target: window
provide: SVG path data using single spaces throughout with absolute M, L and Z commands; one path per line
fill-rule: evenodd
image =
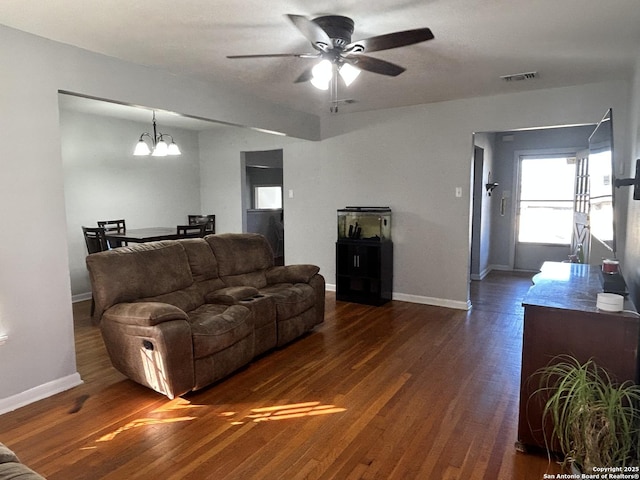
M 520 166 L 520 189 L 518 235 L 518 241 L 524 243 L 533 243 L 569 245 L 571 241 L 573 221 L 574 189 L 576 171 L 575 158 L 557 157 L 550 158 L 530 157 L 521 157 Z
M 255 209 L 278 209 L 282 208 L 282 186 L 256 186 L 254 191 L 255 197 Z
M 611 183 L 612 179 L 611 151 L 605 151 L 589 155 L 590 193 L 591 208 L 590 209 L 590 225 L 592 234 L 600 240 L 611 246 L 613 242 L 613 238 L 614 234 L 613 229 L 613 204 L 612 187 Z

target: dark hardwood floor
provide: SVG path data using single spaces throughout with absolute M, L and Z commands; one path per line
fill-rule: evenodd
M 111 367 L 97 328 L 89 321 L 89 301 L 74 305 L 78 369 L 85 383 L 73 389 L 0 416 L 0 441 L 13 449 L 24 462 L 51 480 L 159 478 L 164 479 L 496 479 L 541 480 L 544 474 L 560 473 L 559 467 L 545 457 L 515 452 L 518 410 L 522 332 L 522 298 L 530 284 L 530 276 L 492 272 L 484 281 L 471 283 L 473 307 L 469 312 L 394 301 L 378 308 L 335 301 L 335 295 L 328 292 L 326 319 L 314 332 L 284 348 L 271 353 L 212 387 L 171 401 L 126 379 Z

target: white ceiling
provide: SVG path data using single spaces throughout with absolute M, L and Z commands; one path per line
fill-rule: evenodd
M 364 72 L 349 89 L 342 89 L 339 97 L 353 99 L 356 103 L 340 106 L 340 112 L 352 112 L 543 88 L 603 81 L 629 77 L 640 50 L 640 2 L 636 0 L 445 0 L 318 0 L 311 2 L 296 0 L 116 0 L 88 2 L 84 0 L 1 0 L 0 5 L 0 23 L 58 41 L 126 60 L 217 83 L 222 83 L 294 109 L 323 116 L 329 114 L 329 94 L 317 90 L 308 83 L 292 83 L 311 61 L 296 58 L 227 59 L 226 55 L 265 53 L 303 53 L 313 51 L 308 42 L 284 15 L 290 13 L 314 17 L 325 14 L 346 15 L 355 21 L 354 40 L 401 30 L 430 27 L 435 36 L 435 40 L 370 55 L 404 66 L 407 70 L 396 78 Z M 537 79 L 517 82 L 504 82 L 499 76 L 537 70 Z

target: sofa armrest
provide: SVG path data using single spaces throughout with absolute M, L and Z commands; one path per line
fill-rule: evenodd
M 130 379 L 164 394 L 171 399 L 190 391 L 194 386 L 195 378 L 192 330 L 186 313 L 171 305 L 157 302 L 116 304 L 103 315 L 100 327 L 105 346 L 114 367 Z
M 142 326 L 153 326 L 165 322 L 173 320 L 188 320 L 188 315 L 183 310 L 171 304 L 156 302 L 139 302 L 137 303 L 122 303 L 112 306 L 103 313 L 103 319 L 119 323 Z
M 0 464 L 2 463 L 13 462 L 19 462 L 19 460 L 15 453 L 7 447 L 1 443 L 0 444 Z
M 207 303 L 213 303 L 227 305 L 235 305 L 238 301 L 252 297 L 260 292 L 256 288 L 248 286 L 231 286 L 210 292 L 204 296 Z
M 0 443 L 0 478 L 28 480 L 45 480 L 43 477 L 22 463 L 20 461 L 13 451 L 4 445 Z
M 307 264 L 298 264 L 294 265 L 278 266 L 270 268 L 266 271 L 267 284 L 288 283 L 307 283 L 318 273 L 320 269 L 318 266 Z

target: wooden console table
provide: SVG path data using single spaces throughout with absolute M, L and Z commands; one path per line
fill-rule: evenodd
M 545 366 L 558 354 L 570 354 L 583 363 L 592 357 L 598 365 L 604 368 L 618 381 L 632 380 L 638 384 L 640 370 L 638 362 L 638 349 L 640 338 L 640 321 L 631 302 L 626 301 L 624 309 L 634 311 L 614 313 L 601 311 L 596 308 L 597 293 L 602 292 L 601 273 L 598 267 L 580 264 L 545 262 L 540 272 L 533 277 L 533 284 L 524 299 L 524 321 L 519 420 L 517 448 L 524 450 L 546 448 L 542 429 L 542 402 L 529 398 L 538 387 L 537 380 L 528 381 L 532 374 L 540 368 Z M 548 424 L 544 429 L 549 440 L 552 426 Z

